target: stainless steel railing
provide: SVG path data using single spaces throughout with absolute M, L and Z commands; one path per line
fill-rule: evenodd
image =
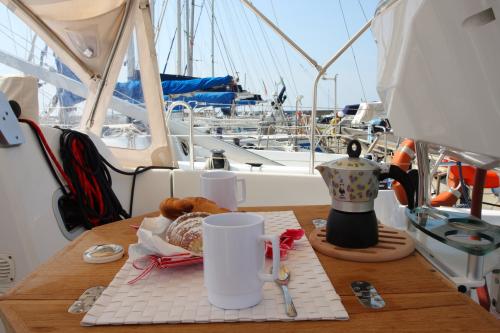
M 171 115 L 174 108 L 179 107 L 183 107 L 189 111 L 189 156 L 190 166 L 191 170 L 194 170 L 194 135 L 193 130 L 194 118 L 193 120 L 194 114 L 193 110 L 189 104 L 183 101 L 177 101 L 172 103 L 168 106 L 165 118 L 167 125 Z

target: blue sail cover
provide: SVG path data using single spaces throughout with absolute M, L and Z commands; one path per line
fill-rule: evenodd
M 233 79 L 230 75 L 223 77 L 215 77 L 201 78 L 186 80 L 175 80 L 163 81 L 162 83 L 163 95 L 179 94 L 190 93 L 190 92 L 207 90 L 214 87 L 223 85 L 227 85 L 231 83 Z
M 114 90 L 113 95 L 118 98 L 123 99 L 130 103 L 135 104 L 140 104 L 144 103 L 144 99 L 141 82 L 138 80 L 132 80 L 125 82 L 117 82 Z
M 79 103 L 85 99 L 66 90 L 61 88 L 57 88 L 56 94 L 57 94 L 60 106 L 65 107 L 71 107 Z M 57 58 L 55 60 L 57 72 L 68 77 L 69 78 L 79 82 L 81 81 L 78 78 L 68 67 Z
M 242 100 L 237 100 L 236 103 L 238 105 L 255 105 L 257 104 L 257 100 L 253 99 L 246 99 Z
M 172 100 L 168 95 L 177 94 L 183 94 L 206 90 L 220 86 L 225 86 L 231 84 L 233 80 L 232 76 L 228 76 L 222 77 L 215 77 L 172 80 L 162 81 L 163 94 L 165 95 L 165 100 Z M 190 96 L 179 96 L 172 101 L 181 100 L 196 103 L 196 102 L 221 107 L 231 105 L 236 97 L 236 93 L 232 92 L 200 92 Z M 144 97 L 140 80 L 132 80 L 125 82 L 117 82 L 113 94 L 117 98 L 123 99 L 132 104 L 140 104 L 144 103 Z M 71 107 L 85 99 L 64 89 L 58 88 L 57 95 L 61 106 Z M 70 78 L 80 82 L 78 78 L 66 65 L 56 58 L 57 71 L 62 74 Z
M 162 82 L 162 89 L 164 95 L 191 93 L 195 91 L 206 90 L 217 86 L 226 85 L 232 82 L 232 76 L 227 76 L 225 77 L 214 77 L 194 79 L 184 80 L 171 80 Z M 145 102 L 144 100 L 141 83 L 138 79 L 126 82 L 118 82 L 116 85 L 114 95 L 119 98 L 127 100 L 128 102 L 136 104 Z M 198 93 L 194 96 L 185 97 L 181 97 L 173 100 L 193 101 L 198 102 L 221 104 L 231 104 L 235 97 L 234 93 L 225 93 L 212 93 L 215 95 L 210 95 L 211 93 Z M 169 100 L 168 96 L 165 96 L 165 100 Z

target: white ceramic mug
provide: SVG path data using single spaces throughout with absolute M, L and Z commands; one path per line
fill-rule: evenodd
M 208 299 L 211 304 L 224 309 L 239 309 L 251 307 L 259 303 L 262 299 L 262 290 L 264 282 L 273 281 L 278 277 L 280 263 L 279 236 L 264 235 L 264 217 L 251 213 L 236 212 L 211 215 L 205 218 L 203 222 L 203 242 L 204 280 L 208 293 Z M 264 273 L 265 253 L 264 241 L 271 241 L 273 250 L 272 274 Z
M 220 207 L 229 209 L 231 211 L 236 211 L 238 207 L 238 204 L 243 203 L 246 199 L 246 184 L 244 179 L 237 179 L 236 175 L 233 172 L 220 170 L 222 171 L 208 171 L 201 174 L 201 196 L 213 201 Z M 240 199 L 237 198 L 237 193 L 238 183 L 241 183 L 240 192 Z

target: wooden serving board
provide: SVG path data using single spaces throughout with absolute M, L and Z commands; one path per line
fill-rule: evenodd
M 318 228 L 310 233 L 309 240 L 314 249 L 328 256 L 350 261 L 363 262 L 380 262 L 396 260 L 406 257 L 414 251 L 415 247 L 413 239 L 405 232 L 385 225 L 378 224 L 379 241 L 375 246 L 361 249 L 345 248 L 334 245 L 326 241 L 326 228 Z

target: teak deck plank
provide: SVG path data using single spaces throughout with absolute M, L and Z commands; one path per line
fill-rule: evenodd
M 84 250 L 95 244 L 115 242 L 127 249 L 128 244 L 136 242 L 135 230 L 128 225 L 141 223 L 141 216 L 96 228 L 82 235 L 40 267 L 0 300 L 0 313 L 8 322 L 12 331 L 45 332 L 68 332 L 113 331 L 184 332 L 239 331 L 264 332 L 270 329 L 274 332 L 288 332 L 298 330 L 312 332 L 337 329 L 342 332 L 379 331 L 415 332 L 434 331 L 500 332 L 500 323 L 466 296 L 457 292 L 450 282 L 433 269 L 431 265 L 417 253 L 397 261 L 382 263 L 356 263 L 336 259 L 317 253 L 319 258 L 350 316 L 348 321 L 321 321 L 287 322 L 150 325 L 81 327 L 79 323 L 83 316 L 67 313 L 68 306 L 87 288 L 98 285 L 107 286 L 127 258 L 113 263 L 94 265 L 84 263 L 81 256 Z M 380 311 L 364 308 L 353 295 L 349 284 L 355 280 L 368 280 L 375 286 L 388 305 Z M 324 218 L 328 212 L 329 206 L 296 206 L 292 207 L 266 207 L 244 208 L 245 211 L 293 210 L 302 227 L 309 233 L 313 228 L 311 220 L 315 218 Z

